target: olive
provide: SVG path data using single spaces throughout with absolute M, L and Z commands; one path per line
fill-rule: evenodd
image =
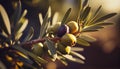
M 75 45 L 77 40 L 76 41 L 76 37 L 72 34 L 66 33 L 68 34 L 66 34 L 62 37 L 60 41 L 63 45 L 68 46 L 74 46 Z
M 58 30 L 57 32 L 57 36 L 60 37 L 61 37 L 67 33 L 69 33 L 69 27 L 66 25 L 61 25 Z
M 74 33 L 78 32 L 79 26 L 78 28 L 78 23 L 74 21 L 71 21 L 67 23 L 68 28 L 69 26 L 70 33 L 74 34 Z
M 60 43 L 59 43 L 57 48 L 58 50 L 59 51 L 63 54 L 69 54 L 71 51 L 71 47 L 69 46 L 65 46 Z
M 39 56 L 41 56 L 43 52 L 43 44 L 42 43 L 38 43 L 34 45 L 33 45 L 32 49 L 33 53 Z

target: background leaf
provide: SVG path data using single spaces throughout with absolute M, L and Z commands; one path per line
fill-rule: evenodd
M 41 28 L 40 29 L 40 36 L 38 37 L 42 38 L 45 34 L 48 27 L 51 16 L 51 7 L 49 7 L 48 10 L 48 12 L 47 12 L 42 24 Z
M 95 23 L 103 21 L 116 15 L 118 13 L 111 13 L 106 15 L 102 17 L 101 17 L 95 21 Z
M 3 25 L 1 26 L 1 29 L 3 29 L 5 33 L 7 34 L 8 36 L 11 35 L 11 26 L 10 26 L 10 23 L 7 13 L 5 10 L 2 5 L 0 5 L 0 19 L 3 19 L 3 22 L 2 23 L 0 22 L 1 25 Z M 1 20 L 0 21 L 1 21 Z
M 65 24 L 65 22 L 69 16 L 71 12 L 71 8 L 69 8 L 65 14 L 61 22 L 61 25 Z
M 24 40 L 25 41 L 23 42 L 28 41 L 32 38 L 34 34 L 34 30 L 33 27 L 31 27 L 27 35 Z

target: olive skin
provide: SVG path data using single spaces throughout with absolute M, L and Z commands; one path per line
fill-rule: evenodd
M 57 36 L 60 37 L 61 37 L 67 33 L 69 33 L 69 27 L 66 25 L 61 25 L 58 30 L 57 32 Z
M 78 32 L 79 26 L 78 28 L 78 23 L 74 21 L 71 21 L 67 23 L 67 25 L 69 28 L 70 33 L 74 34 L 74 33 Z
M 66 34 L 62 37 L 60 41 L 63 45 L 68 46 L 74 46 L 75 45 L 77 41 L 75 36 L 72 34 L 68 34 L 70 33 Z
M 38 44 L 33 45 L 32 50 L 33 53 L 39 56 L 41 56 L 43 52 L 43 44 L 42 43 L 38 43 Z

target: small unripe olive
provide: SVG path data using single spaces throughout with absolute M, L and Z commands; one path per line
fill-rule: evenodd
M 79 26 L 78 28 L 78 23 L 74 21 L 71 21 L 67 23 L 68 28 L 69 26 L 70 33 L 74 34 L 74 33 L 78 32 Z
M 61 37 L 67 33 L 69 33 L 69 27 L 66 25 L 61 25 L 58 30 L 57 32 L 57 36 L 60 37 Z
M 59 43 L 57 48 L 58 50 L 59 51 L 63 54 L 69 54 L 71 51 L 71 47 L 69 46 L 65 46 L 60 43 Z
M 39 56 L 41 56 L 43 52 L 43 44 L 42 43 L 38 43 L 38 44 L 33 45 L 32 49 L 33 53 Z
M 75 45 L 77 40 L 76 41 L 76 37 L 72 34 L 65 34 L 61 39 L 60 41 L 63 45 L 68 46 L 74 46 Z

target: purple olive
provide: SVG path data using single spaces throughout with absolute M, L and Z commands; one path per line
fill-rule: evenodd
M 57 32 L 57 36 L 60 37 L 61 37 L 67 33 L 69 33 L 69 27 L 66 25 L 61 25 L 58 30 Z

